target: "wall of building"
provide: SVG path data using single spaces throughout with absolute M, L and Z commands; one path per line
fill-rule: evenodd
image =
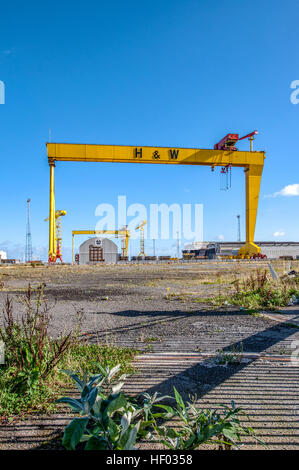
M 298 255 L 299 258 L 299 243 L 298 246 L 261 246 L 261 250 L 263 254 L 267 255 L 268 258 L 278 258 L 281 256 L 292 256 L 295 260 Z
M 299 255 L 299 242 L 263 242 L 255 241 L 256 244 L 261 247 L 261 253 L 265 254 L 269 258 L 278 258 L 281 256 L 292 256 L 295 260 Z M 195 242 L 194 243 L 185 245 L 185 249 L 189 250 L 203 248 L 207 248 L 213 244 L 219 246 L 220 250 L 220 254 L 225 255 L 237 254 L 239 249 L 245 242 L 220 242 Z

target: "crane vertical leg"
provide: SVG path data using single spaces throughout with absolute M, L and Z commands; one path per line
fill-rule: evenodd
M 145 256 L 144 247 L 144 229 L 142 226 L 140 229 L 140 252 L 139 257 Z
M 254 237 L 258 204 L 260 188 L 261 177 L 263 168 L 261 165 L 249 165 L 247 169 L 245 169 L 246 195 L 246 241 L 245 245 L 240 248 L 239 253 L 241 255 L 251 255 L 260 253 L 261 249 L 254 242 Z
M 62 240 L 61 221 L 61 216 L 56 217 L 56 234 L 55 238 L 56 242 L 56 260 L 59 259 L 60 259 L 61 263 L 63 263 L 62 254 Z
M 127 232 L 126 231 L 125 238 L 125 247 L 124 254 L 127 258 L 128 254 L 128 249 L 129 237 Z
M 72 263 L 74 266 L 74 234 L 72 234 Z
M 54 173 L 55 163 L 53 162 L 49 162 L 50 168 L 50 194 L 49 217 L 49 262 L 55 262 L 56 249 L 55 230 L 55 194 L 54 177 Z

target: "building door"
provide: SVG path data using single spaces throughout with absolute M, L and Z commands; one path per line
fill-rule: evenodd
M 96 246 L 90 245 L 89 248 L 89 261 L 92 262 L 103 262 L 103 248 Z

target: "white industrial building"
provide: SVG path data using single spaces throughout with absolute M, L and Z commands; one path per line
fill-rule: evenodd
M 2 259 L 3 260 L 6 260 L 7 258 L 7 253 L 5 251 L 1 251 L 0 249 L 0 263 Z
M 118 247 L 114 242 L 107 238 L 90 238 L 81 244 L 79 248 L 79 264 L 86 264 L 109 263 L 116 263 L 119 257 L 118 252 Z
M 299 259 L 299 242 L 290 242 L 282 241 L 278 242 L 274 241 L 255 241 L 256 245 L 261 246 L 261 253 L 266 255 L 268 259 L 272 259 L 279 258 L 285 256 L 290 256 L 294 259 Z M 185 250 L 192 250 L 207 249 L 208 247 L 215 246 L 217 254 L 226 255 L 236 255 L 240 247 L 244 245 L 244 242 L 230 242 L 217 241 L 213 242 L 194 242 L 190 244 L 185 244 Z

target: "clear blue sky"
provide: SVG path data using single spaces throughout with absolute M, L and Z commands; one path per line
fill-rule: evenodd
M 25 242 L 26 214 L 26 198 L 32 197 L 32 241 L 38 256 L 45 257 L 48 241 L 47 223 L 42 220 L 48 215 L 48 168 L 45 143 L 52 128 L 52 141 L 63 142 L 197 147 L 210 148 L 228 132 L 236 132 L 243 135 L 255 129 L 259 131 L 254 148 L 267 151 L 256 230 L 256 240 L 299 240 L 298 196 L 264 197 L 281 191 L 285 186 L 299 184 L 298 167 L 299 106 L 290 102 L 291 82 L 299 78 L 298 29 L 299 1 L 263 0 L 213 0 L 165 0 L 89 1 L 52 1 L 14 1 L 2 3 L 0 19 L 0 79 L 6 86 L 6 105 L 0 105 L 1 205 L 0 234 L 0 249 L 7 248 L 10 256 L 20 256 Z M 208 167 L 113 164 L 58 163 L 56 170 L 56 207 L 68 210 L 63 222 L 64 245 L 68 259 L 72 228 L 93 229 L 96 223 L 95 207 L 103 202 L 116 204 L 117 195 L 126 195 L 129 203 L 204 203 L 204 238 L 209 241 L 223 235 L 225 240 L 235 240 L 237 232 L 236 215 L 241 214 L 243 238 L 244 234 L 244 176 L 241 170 L 233 169 L 231 191 L 219 191 L 219 171 L 212 173 Z M 244 140 L 239 149 L 248 148 L 248 142 Z M 130 252 L 136 255 L 137 241 Z M 167 250 L 161 241 L 161 250 Z

